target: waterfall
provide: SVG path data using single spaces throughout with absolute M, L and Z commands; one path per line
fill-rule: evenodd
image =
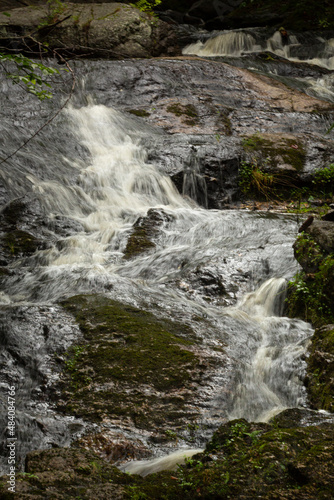
M 334 38 L 328 40 L 320 39 L 312 46 L 306 45 L 304 40 L 300 41 L 297 36 L 293 34 L 289 34 L 286 41 L 283 41 L 280 31 L 276 31 L 269 38 L 265 39 L 257 33 L 257 29 L 250 33 L 250 30 L 236 30 L 232 31 L 223 32 L 208 39 L 204 42 L 198 41 L 189 45 L 183 49 L 183 55 L 195 55 L 203 57 L 215 57 L 219 56 L 238 57 L 243 55 L 265 51 L 269 51 L 276 55 L 287 59 L 291 61 L 303 62 L 320 66 L 330 70 L 334 69 Z
M 302 355 L 307 348 L 312 331 L 311 327 L 300 321 L 281 317 L 285 295 L 285 279 L 272 278 L 264 283 L 259 289 L 246 295 L 229 314 L 235 317 L 242 317 L 248 323 L 254 323 L 256 332 L 256 341 L 251 348 L 251 354 L 240 367 L 236 374 L 236 385 L 232 399 L 229 419 L 245 418 L 251 421 L 267 421 L 273 416 L 287 408 L 301 405 L 306 396 L 301 377 L 303 369 Z
M 214 387 L 203 396 L 199 419 L 209 432 L 228 418 L 241 417 L 265 421 L 269 414 L 286 407 L 306 404 L 301 382 L 304 368 L 302 358 L 311 330 L 307 323 L 280 317 L 284 297 L 282 284 L 297 271 L 292 248 L 298 226 L 294 216 L 232 211 L 207 210 L 189 202 L 179 194 L 169 178 L 160 173 L 154 164 L 148 162 L 145 141 L 151 139 L 152 131 L 148 126 L 138 130 L 138 121 L 108 106 L 91 103 L 70 108 L 32 152 L 35 164 L 44 167 L 24 170 L 29 151 L 18 157 L 6 174 L 10 193 L 14 197 L 24 189 L 38 198 L 46 215 L 51 221 L 63 217 L 76 223 L 80 229 L 60 238 L 49 229 L 50 241 L 56 243 L 12 263 L 13 272 L 5 277 L 4 316 L 35 306 L 44 306 L 46 315 L 57 315 L 56 302 L 65 297 L 81 293 L 102 293 L 111 298 L 140 307 L 193 326 L 194 333 L 205 348 L 223 346 L 231 361 L 228 376 L 218 367 Z M 154 249 L 125 261 L 123 255 L 128 238 L 138 217 L 146 217 L 150 208 L 162 209 L 168 215 L 154 238 Z M 18 411 L 35 423 L 24 432 L 25 452 L 37 447 L 32 437 L 41 415 L 47 413 L 50 423 L 58 420 L 49 409 L 32 405 L 22 397 Z M 208 268 L 226 285 L 225 301 L 238 304 L 227 307 L 207 296 L 206 289 L 197 286 L 195 278 Z M 29 332 L 26 363 L 32 366 L 21 367 L 18 376 L 22 381 L 21 394 L 29 386 L 28 396 L 37 384 L 28 380 L 35 369 L 33 357 L 34 335 Z M 74 154 L 69 140 L 64 142 L 61 150 L 51 149 L 60 129 L 65 136 L 71 138 L 80 154 Z M 191 176 L 185 179 L 185 193 L 190 194 L 188 181 L 198 186 L 198 159 L 193 159 Z M 178 454 L 166 460 L 172 467 L 188 451 L 182 448 Z M 71 440 L 61 427 L 61 445 Z M 167 462 L 159 459 L 155 467 L 165 467 Z M 44 348 L 40 348 L 40 355 L 51 356 Z M 38 332 L 38 338 L 43 346 L 43 332 Z M 49 358 L 38 361 L 47 365 Z
M 204 208 L 208 208 L 207 188 L 204 176 L 201 174 L 200 167 L 200 161 L 197 155 L 195 149 L 191 153 L 187 162 L 184 166 L 183 188 L 182 191 L 183 195 L 188 196 L 195 201 Z
M 148 460 L 133 461 L 120 468 L 125 472 L 133 474 L 138 474 L 144 477 L 150 474 L 155 473 L 162 470 L 174 470 L 177 465 L 185 463 L 186 459 L 191 457 L 197 453 L 203 452 L 203 449 L 195 449 L 189 449 L 179 450 L 166 456 Z
M 245 52 L 251 52 L 260 50 L 260 46 L 256 45 L 256 40 L 251 34 L 240 31 L 228 31 L 208 40 L 204 44 L 200 41 L 189 45 L 183 49 L 183 55 L 214 56 L 220 55 L 239 56 Z

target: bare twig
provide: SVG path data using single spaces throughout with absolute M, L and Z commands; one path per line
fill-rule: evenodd
M 49 51 L 60 60 L 64 63 L 71 74 L 72 80 L 72 84 L 69 95 L 65 101 L 62 105 L 53 116 L 48 119 L 42 126 L 12 153 L 0 161 L 0 165 L 7 161 L 15 155 L 19 151 L 23 148 L 35 137 L 48 125 L 53 121 L 66 106 L 70 100 L 73 94 L 76 83 L 75 73 L 71 67 L 68 62 L 60 53 L 53 49 L 50 49 L 34 39 L 30 35 L 29 37 L 33 42 L 38 44 L 40 51 L 45 48 Z

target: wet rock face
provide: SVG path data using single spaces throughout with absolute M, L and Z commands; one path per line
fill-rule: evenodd
M 283 186 L 290 189 L 310 183 L 315 170 L 334 160 L 333 142 L 323 137 L 327 126 L 322 113 L 332 111 L 332 104 L 307 96 L 271 78 L 254 74 L 244 69 L 236 68 L 219 61 L 184 58 L 149 61 L 123 61 L 121 66 L 111 62 L 92 64 L 86 80 L 86 90 L 94 92 L 99 89 L 99 100 L 108 106 L 115 106 L 122 111 L 130 113 L 133 118 L 134 128 L 145 128 L 152 135 L 151 139 L 145 139 L 149 162 L 154 163 L 162 171 L 172 177 L 179 190 L 183 191 L 184 171 L 194 148 L 197 156 L 199 171 L 206 183 L 209 208 L 221 208 L 240 197 L 239 184 L 239 166 L 241 161 L 251 162 L 255 158 L 261 168 L 281 176 Z M 244 142 L 251 142 L 255 138 L 253 148 L 244 147 Z M 85 70 L 78 63 L 77 73 Z M 105 75 L 108 70 L 110 76 L 106 79 Z
M 45 220 L 41 206 L 37 200 L 27 196 L 16 200 L 5 206 L 0 215 L 1 232 L 0 235 L 0 262 L 2 266 L 6 265 L 17 257 L 28 256 L 32 254 L 39 249 L 43 249 L 47 248 L 47 241 L 42 237 L 40 228 L 44 225 Z
M 308 365 L 306 382 L 311 405 L 315 408 L 334 412 L 334 329 L 334 325 L 327 325 L 323 327 L 316 329 L 315 333 L 312 339 L 312 344 L 310 348 L 310 354 L 308 360 Z
M 277 427 L 290 429 L 293 428 L 313 426 L 325 424 L 334 424 L 334 415 L 329 413 L 315 411 L 315 410 L 300 408 L 291 408 L 282 412 L 269 421 L 269 423 Z
M 15 386 L 17 428 L 20 446 L 17 450 L 17 463 L 18 471 L 22 467 L 25 455 L 29 451 L 37 448 L 55 446 L 64 446 L 83 429 L 83 423 L 55 414 L 48 405 L 50 388 L 59 380 L 60 366 L 65 349 L 81 337 L 80 331 L 73 321 L 70 315 L 58 306 L 24 306 L 2 305 L 0 312 L 0 340 L 2 349 L 0 354 L 2 398 L 6 393 L 8 386 Z M 7 466 L 7 450 L 1 449 L 0 467 Z M 2 429 L 6 429 L 7 425 L 5 421 L 6 414 L 2 411 L 1 422 Z M 4 447 L 7 440 L 3 440 Z
M 24 36 L 34 31 L 36 39 L 65 54 L 77 54 L 89 52 L 91 56 L 97 56 L 117 58 L 158 56 L 162 54 L 177 55 L 179 51 L 173 27 L 156 18 L 128 5 L 121 3 L 77 4 L 65 3 L 55 9 L 49 8 L 46 4 L 38 7 L 25 7 L 12 10 L 10 16 L 0 14 L 0 25 L 4 43 L 8 45 L 17 35 Z M 27 39 L 28 45 L 33 43 L 31 39 Z
M 140 429 L 142 436 L 149 430 L 151 440 L 162 442 L 175 439 L 176 433 L 186 431 L 187 427 L 197 416 L 196 388 L 205 379 L 209 385 L 210 377 L 214 372 L 218 359 L 222 362 L 223 353 L 202 353 L 200 346 L 196 345 L 193 332 L 187 327 L 171 322 L 157 320 L 153 315 L 130 306 L 124 305 L 100 296 L 76 296 L 65 301 L 61 304 L 75 316 L 84 337 L 84 342 L 69 349 L 61 392 L 57 404 L 59 409 L 91 421 L 102 422 L 105 427 L 131 429 L 134 434 Z M 168 433 L 172 427 L 173 432 Z
M 124 253 L 124 258 L 128 259 L 155 247 L 155 244 L 152 240 L 158 235 L 160 226 L 172 220 L 172 216 L 166 213 L 164 210 L 150 209 L 145 217 L 140 217 L 135 223 L 133 227 L 133 231 L 128 240 Z
M 53 246 L 58 239 L 66 237 L 74 233 L 82 230 L 82 225 L 78 222 L 66 217 L 57 216 L 52 219 L 45 216 L 44 210 L 39 200 L 29 193 L 28 195 L 15 199 L 5 205 L 0 214 L 0 266 L 6 266 L 14 260 L 30 256 L 39 250 L 44 250 Z

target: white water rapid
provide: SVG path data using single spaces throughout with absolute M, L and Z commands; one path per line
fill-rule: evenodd
M 238 30 L 219 32 L 215 33 L 204 41 L 199 40 L 189 45 L 183 49 L 183 55 L 196 55 L 202 57 L 223 57 L 226 62 L 234 58 L 232 64 L 240 65 L 256 72 L 269 74 L 285 83 L 301 90 L 311 96 L 334 102 L 334 77 L 332 71 L 334 67 L 334 38 L 324 39 L 319 35 L 312 41 L 304 35 L 289 34 L 284 41 L 280 32 L 276 31 L 270 36 L 265 36 L 260 28 L 246 30 Z M 301 78 L 289 76 L 291 72 L 282 70 L 283 60 L 299 63 L 303 63 L 311 68 L 318 67 L 329 70 L 319 77 L 309 76 Z M 257 55 L 264 52 L 268 52 L 265 64 L 253 59 L 247 60 L 247 56 Z M 281 58 L 281 63 L 271 64 L 275 56 Z M 236 58 L 240 59 L 236 63 Z M 243 64 L 239 63 L 243 60 Z
M 291 34 L 288 35 L 286 41 L 283 41 L 280 31 L 275 31 L 271 36 L 266 39 L 259 39 L 256 28 L 253 32 L 251 30 L 240 30 L 226 31 L 215 34 L 204 42 L 198 41 L 187 46 L 183 50 L 183 55 L 194 55 L 210 57 L 219 56 L 227 56 L 232 57 L 264 51 L 269 51 L 278 56 L 294 61 L 298 62 L 302 61 L 311 64 L 315 64 L 331 70 L 334 69 L 334 38 L 327 40 L 318 37 L 318 44 L 322 46 L 318 54 L 300 57 L 297 49 L 302 47 L 303 42 L 299 40 L 297 35 Z
M 139 130 L 137 121 L 111 108 L 91 102 L 87 105 L 69 109 L 63 119 L 56 123 L 53 133 L 34 153 L 34 161 L 43 165 L 42 173 L 24 171 L 26 158 L 22 152 L 20 162 L 6 172 L 6 183 L 17 197 L 30 190 L 38 197 L 48 217 L 55 221 L 61 217 L 74 221 L 81 229 L 29 257 L 21 258 L 12 265 L 15 272 L 7 277 L 3 305 L 14 310 L 18 305 L 55 304 L 59 299 L 79 293 L 103 293 L 107 296 L 191 325 L 203 345 L 209 348 L 224 347 L 230 360 L 229 368 L 217 369 L 216 381 L 200 410 L 199 422 L 208 428 L 208 434 L 222 422 L 229 418 L 243 417 L 249 420 L 266 420 L 282 409 L 306 404 L 302 381 L 305 366 L 302 357 L 312 331 L 309 325 L 300 321 L 281 317 L 286 281 L 297 271 L 292 249 L 298 226 L 294 216 L 276 214 L 207 210 L 200 208 L 179 194 L 171 181 L 146 160 L 145 141 L 152 133 L 149 127 Z M 123 253 L 134 222 L 151 208 L 162 209 L 167 216 L 154 239 L 155 248 L 129 260 L 123 259 Z M 223 298 L 210 298 L 196 282 L 195 277 L 209 271 L 225 284 L 226 292 Z M 80 157 L 66 152 L 66 143 L 61 153 L 53 148 L 57 127 L 65 128 L 67 134 L 85 153 Z M 176 459 L 187 452 L 182 448 Z M 150 471 L 156 470 L 156 464 L 152 464 Z M 54 152 L 53 157 L 48 156 L 51 148 Z

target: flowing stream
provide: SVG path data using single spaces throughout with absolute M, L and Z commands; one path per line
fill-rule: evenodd
M 224 349 L 227 362 L 217 370 L 213 385 L 199 389 L 198 422 L 207 431 L 195 437 L 194 449 L 188 450 L 185 441 L 173 455 L 161 458 L 166 449 L 155 447 L 156 461 L 135 463 L 125 466 L 126 470 L 145 474 L 175 465 L 185 454 L 190 455 L 198 451 L 219 424 L 229 419 L 242 418 L 252 421 L 266 421 L 284 409 L 307 405 L 305 389 L 302 382 L 305 368 L 304 356 L 313 331 L 308 323 L 284 317 L 284 304 L 287 282 L 298 270 L 292 248 L 300 222 L 294 215 L 263 212 L 207 210 L 207 194 L 195 152 L 184 167 L 183 196 L 178 192 L 170 179 L 149 159 L 147 149 L 161 132 L 145 123 L 138 130 L 138 120 L 102 101 L 86 92 L 84 80 L 81 90 L 53 123 L 6 163 L 0 164 L 0 176 L 9 199 L 29 197 L 39 200 L 45 222 L 37 228 L 49 242 L 31 256 L 18 259 L 9 265 L 0 297 L 1 386 L 4 391 L 14 377 L 17 390 L 17 409 L 20 467 L 28 451 L 53 445 L 65 446 L 88 429 L 94 431 L 95 427 L 75 418 L 57 414 L 48 401 L 38 399 L 45 376 L 50 384 L 58 380 L 53 370 L 53 351 L 57 343 L 67 347 L 81 336 L 72 318 L 57 305 L 59 300 L 80 293 L 101 293 L 111 298 L 151 311 L 158 316 L 175 320 L 191 326 L 204 349 Z M 334 67 L 334 39 L 319 39 L 315 52 L 303 51 L 303 41 L 291 34 L 285 44 L 277 31 L 265 39 L 258 29 L 219 33 L 207 40 L 190 45 L 183 53 L 211 57 L 238 58 L 238 64 L 285 79 L 308 93 L 334 102 L 333 76 L 328 70 Z M 18 97 L 3 80 L 1 136 L 1 156 L 13 151 L 29 133 L 29 124 L 34 128 L 40 111 L 32 100 L 27 100 L 23 119 L 14 105 Z M 160 214 L 162 222 L 154 236 L 155 247 L 130 259 L 123 258 L 128 238 L 138 217 L 148 217 L 152 210 Z M 321 78 L 290 78 L 284 61 L 275 66 L 242 56 L 268 50 L 288 61 L 297 60 L 319 65 L 326 70 Z M 133 431 L 127 432 L 127 438 L 146 439 Z M 51 327 L 36 328 L 46 317 Z M 5 431 L 0 445 L 5 452 Z M 2 468 L 6 472 L 5 453 Z M 215 286 L 221 293 L 211 293 Z
M 304 367 L 302 357 L 313 329 L 302 321 L 282 317 L 286 280 L 297 271 L 292 249 L 298 226 L 295 216 L 264 213 L 206 210 L 178 193 L 171 181 L 146 160 L 145 139 L 150 133 L 144 130 L 139 131 L 132 119 L 113 109 L 90 101 L 84 105 L 69 108 L 54 125 L 52 133 L 33 151 L 33 161 L 44 166 L 31 172 L 24 169 L 28 152 L 19 153 L 19 161 L 11 163 L 11 170 L 2 165 L 1 170 L 9 190 L 17 197 L 28 191 L 38 198 L 50 220 L 62 217 L 74 221 L 80 229 L 47 248 L 13 263 L 13 272 L 6 280 L 2 297 L 4 318 L 23 307 L 43 306 L 52 307 L 59 299 L 79 293 L 102 292 L 108 296 L 192 325 L 196 333 L 208 347 L 224 345 L 230 360 L 230 374 L 217 372 L 216 386 L 202 410 L 200 419 L 213 429 L 226 419 L 245 417 L 249 420 L 264 421 L 285 408 L 306 405 L 305 393 L 302 382 Z M 31 369 L 20 373 L 18 409 L 21 413 L 20 425 L 26 429 L 21 435 L 22 453 L 43 445 L 31 437 L 37 426 L 29 427 L 28 421 L 49 411 L 48 418 L 62 426 L 60 444 L 67 444 L 70 439 L 66 429 L 68 425 L 44 406 L 31 407 L 30 399 L 37 384 L 28 381 L 34 363 L 44 363 L 36 354 L 24 361 Z M 123 252 L 134 222 L 153 208 L 168 214 L 155 240 L 155 249 L 125 262 Z M 231 286 L 227 302 L 211 301 L 189 278 L 194 271 L 209 269 Z M 74 141 L 83 153 L 75 158 L 70 152 L 53 150 L 53 159 L 48 156 L 59 128 Z M 3 354 L 8 343 L 8 332 L 3 331 Z M 202 317 L 203 321 L 194 323 L 194 316 Z M 71 425 L 81 425 L 72 419 Z
M 220 58 L 235 65 L 245 67 L 261 74 L 267 74 L 314 97 L 334 102 L 334 78 L 332 70 L 334 69 L 334 38 L 329 37 L 325 38 L 320 34 L 298 34 L 288 33 L 284 39 L 279 31 L 275 31 L 270 35 L 264 28 L 251 28 L 211 33 L 208 38 L 193 43 L 183 49 L 183 54 L 214 58 Z M 291 63 L 303 63 L 305 74 L 301 77 L 297 75 L 291 75 Z M 260 53 L 267 54 L 261 61 L 261 57 L 256 58 Z M 319 75 L 311 74 L 315 72 L 319 67 Z M 307 65 L 310 74 L 307 75 Z M 276 55 L 280 60 L 275 60 Z M 300 71 L 303 66 L 299 66 Z

